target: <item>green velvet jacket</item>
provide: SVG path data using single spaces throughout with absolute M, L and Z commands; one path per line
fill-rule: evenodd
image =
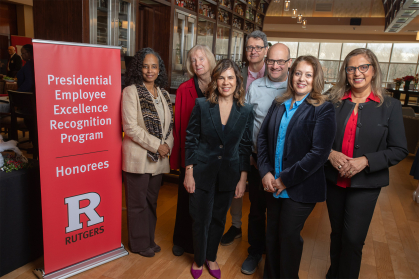
M 223 132 L 220 114 L 219 105 L 211 103 L 204 98 L 197 98 L 189 122 L 186 132 L 185 155 L 185 166 L 194 165 L 193 174 L 195 181 L 195 187 L 200 189 L 207 190 L 214 186 L 218 179 L 218 186 L 220 191 L 234 191 L 241 176 L 241 171 L 250 171 L 250 157 L 252 149 L 252 133 L 254 117 L 252 107 L 246 103 L 243 107 L 234 103 L 228 120 Z

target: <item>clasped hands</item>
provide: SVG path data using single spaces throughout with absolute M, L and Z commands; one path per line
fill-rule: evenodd
M 367 165 L 368 167 L 368 159 L 364 156 L 356 158 L 352 158 L 347 156 L 343 153 L 332 150 L 332 151 L 329 156 L 329 160 L 335 169 L 336 168 L 339 172 L 340 176 L 346 178 L 350 178 L 352 177 L 363 170 Z
M 276 195 L 279 195 L 282 191 L 286 189 L 286 187 L 283 183 L 280 177 L 277 179 L 273 176 L 271 172 L 269 172 L 263 177 L 262 182 L 263 186 L 265 191 L 273 193 L 276 192 Z
M 163 143 L 165 144 L 161 144 L 158 149 L 159 157 L 160 158 L 168 157 L 170 150 L 170 148 L 167 143 Z

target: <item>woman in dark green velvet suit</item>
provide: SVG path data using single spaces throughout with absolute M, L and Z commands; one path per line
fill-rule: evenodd
M 186 189 L 190 194 L 190 212 L 193 222 L 194 263 L 191 268 L 191 272 L 194 278 L 198 278 L 202 273 L 202 266 L 206 261 L 210 272 L 215 278 L 221 278 L 221 273 L 216 261 L 218 246 L 224 230 L 227 212 L 233 198 L 241 198 L 244 194 L 248 172 L 250 168 L 250 157 L 252 145 L 252 138 L 253 116 L 252 107 L 244 104 L 244 97 L 243 80 L 237 66 L 233 61 L 226 59 L 220 61 L 216 66 L 212 74 L 212 80 L 209 86 L 208 99 L 200 98 L 196 99 L 196 104 L 192 112 L 186 133 L 185 156 L 186 171 L 184 185 Z

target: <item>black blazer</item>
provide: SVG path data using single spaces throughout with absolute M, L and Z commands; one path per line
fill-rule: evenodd
M 333 105 L 328 102 L 316 107 L 308 103 L 306 99 L 300 106 L 292 117 L 288 126 L 284 145 L 283 160 L 283 170 L 280 175 L 289 196 L 293 201 L 308 203 L 323 202 L 326 198 L 326 180 L 323 165 L 327 161 L 335 135 L 336 130 L 335 113 Z M 258 159 L 257 161 L 260 174 L 262 178 L 270 171 L 275 176 L 275 157 L 279 127 L 285 108 L 284 104 L 279 105 L 274 100 L 262 125 L 258 137 Z
M 358 119 L 355 140 L 353 158 L 366 156 L 369 162 L 369 168 L 368 166 L 362 171 L 351 178 L 351 187 L 356 188 L 375 188 L 389 185 L 389 167 L 395 165 L 406 157 L 408 153 L 403 121 L 401 105 L 400 101 L 385 95 L 383 104 L 380 107 L 377 102 L 372 101 L 358 105 Z M 341 152 L 343 139 L 347 122 L 355 106 L 356 105 L 347 99 L 335 104 L 337 131 L 335 140 L 332 149 Z M 337 183 L 338 172 L 329 161 L 325 166 L 326 178 L 333 183 Z
M 222 128 L 219 105 L 211 103 L 204 98 L 197 98 L 189 122 L 186 132 L 185 153 L 185 166 L 194 165 L 193 173 L 195 181 L 195 187 L 201 189 L 208 190 L 212 188 L 218 179 L 220 191 L 228 191 L 235 190 L 241 175 L 241 171 L 250 171 L 250 157 L 252 146 L 253 113 L 252 106 L 245 104 L 245 106 L 238 106 L 235 101 L 228 120 L 223 132 Z
M 7 72 L 7 75 L 14 78 L 19 70 L 22 68 L 22 60 L 20 56 L 16 53 L 15 53 L 12 58 L 9 58 L 8 65 L 10 71 Z

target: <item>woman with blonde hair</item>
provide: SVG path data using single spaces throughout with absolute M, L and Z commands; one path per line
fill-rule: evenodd
M 352 50 L 346 57 L 339 72 L 337 85 L 332 89 L 330 97 L 335 106 L 337 131 L 329 159 L 325 166 L 325 170 L 327 181 L 327 205 L 332 229 L 330 251 L 331 265 L 326 276 L 328 278 L 358 278 L 361 264 L 362 250 L 380 191 L 382 187 L 389 185 L 389 168 L 404 159 L 408 153 L 405 135 L 400 101 L 394 99 L 384 94 L 381 83 L 381 72 L 378 60 L 371 50 L 363 48 Z
M 195 104 L 195 98 L 204 97 L 208 89 L 208 85 L 211 80 L 211 73 L 214 68 L 216 63 L 212 52 L 206 45 L 195 45 L 188 53 L 186 63 L 186 67 L 188 74 L 191 78 L 187 81 L 181 84 L 177 90 L 176 95 L 174 125 L 173 131 L 174 139 L 174 146 L 170 158 L 170 163 L 171 169 L 179 169 L 180 174 L 179 178 L 177 208 L 175 225 L 173 237 L 173 246 L 172 251 L 174 255 L 181 256 L 184 252 L 193 253 L 192 230 L 192 220 L 189 214 L 189 196 L 183 185 L 185 174 L 185 144 L 186 130 L 192 110 Z
M 203 263 L 207 264 L 210 274 L 217 278 L 221 278 L 221 270 L 216 262 L 218 247 L 225 227 L 226 215 L 233 198 L 241 198 L 245 192 L 247 173 L 250 169 L 250 157 L 252 146 L 253 112 L 252 106 L 244 103 L 245 95 L 243 84 L 243 79 L 237 66 L 232 60 L 224 59 L 217 64 L 212 74 L 212 80 L 208 88 L 208 99 L 202 98 L 196 99 L 196 104 L 192 112 L 186 133 L 185 156 L 186 171 L 184 183 L 185 188 L 190 195 L 189 211 L 193 221 L 194 262 L 191 268 L 193 278 L 198 278 L 202 275 Z
M 317 58 L 310 56 L 299 56 L 289 70 L 288 88 L 286 93 L 274 100 L 260 129 L 257 140 L 258 158 L 257 162 L 264 189 L 267 193 L 267 222 L 266 245 L 266 258 L 263 278 L 297 278 L 303 249 L 303 241 L 300 234 L 305 222 L 317 203 L 326 200 L 326 182 L 323 165 L 326 161 L 332 145 L 336 129 L 334 106 L 321 94 L 324 86 L 324 78 L 321 65 Z

